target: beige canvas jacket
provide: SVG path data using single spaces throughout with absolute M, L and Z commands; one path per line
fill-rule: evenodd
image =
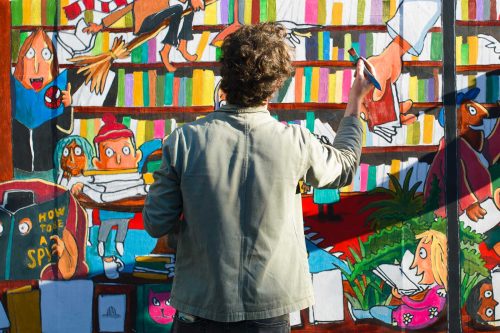
M 207 319 L 226 322 L 267 318 L 282 315 L 313 305 L 313 291 L 309 272 L 303 227 L 301 196 L 296 190 L 299 179 L 305 175 L 308 183 L 315 187 L 336 188 L 350 183 L 358 165 L 361 151 L 362 129 L 359 118 L 347 117 L 341 121 L 333 146 L 322 145 L 308 130 L 297 125 L 286 125 L 275 120 L 265 107 L 245 108 L 227 105 L 202 119 L 186 124 L 172 133 L 164 143 L 162 165 L 154 176 L 155 180 L 147 197 L 143 213 L 145 229 L 153 236 L 159 237 L 168 233 L 179 223 L 179 230 L 175 275 L 170 304 L 178 310 Z

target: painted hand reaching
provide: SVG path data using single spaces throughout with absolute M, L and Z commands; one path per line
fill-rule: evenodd
M 83 31 L 84 32 L 88 34 L 95 34 L 99 32 L 104 28 L 102 24 L 96 24 L 92 22 L 90 22 L 88 27 L 84 28 Z
M 396 37 L 380 55 L 370 57 L 369 60 L 375 69 L 376 75 L 375 75 L 380 84 L 382 89 L 380 90 L 375 89 L 373 93 L 373 100 L 377 101 L 381 100 L 387 88 L 387 80 L 392 84 L 398 79 L 401 73 L 402 65 L 402 55 L 411 47 L 402 38 Z M 407 100 L 400 103 L 400 118 L 402 124 L 411 124 L 416 120 L 416 116 L 407 112 L 411 109 L 413 103 L 411 100 Z
M 480 204 L 477 202 L 468 207 L 466 210 L 467 217 L 468 216 L 472 221 L 476 222 L 480 219 L 483 219 L 487 212 L 486 210 L 482 208 Z
M 194 11 L 196 12 L 200 10 L 204 10 L 205 8 L 205 4 L 203 0 L 191 0 L 191 5 Z

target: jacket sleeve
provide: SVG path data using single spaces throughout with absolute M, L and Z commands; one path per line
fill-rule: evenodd
M 329 145 L 323 144 L 309 132 L 306 138 L 309 153 L 308 168 L 306 175 L 306 181 L 314 187 L 319 188 L 338 188 L 347 185 L 351 183 L 356 172 L 360 160 L 362 140 L 362 128 L 361 121 L 355 117 L 344 117 L 339 126 L 333 145 Z
M 174 167 L 178 149 L 178 134 L 175 130 L 165 142 L 162 149 L 162 162 L 160 167 L 154 174 L 154 182 L 150 187 L 149 192 L 146 198 L 143 213 L 144 229 L 152 236 L 158 238 L 170 233 L 179 222 L 183 207 L 182 196 L 180 189 L 180 179 L 178 174 Z

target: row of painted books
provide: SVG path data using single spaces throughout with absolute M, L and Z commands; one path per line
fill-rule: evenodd
M 480 33 L 480 34 L 472 36 L 456 36 L 456 66 L 465 65 L 488 64 L 500 64 L 500 59 L 496 49 L 499 44 L 499 42 L 494 35 Z
M 171 284 L 164 282 L 160 284 L 147 284 L 134 286 L 114 285 L 96 285 L 90 280 L 75 280 L 73 281 L 44 281 L 7 290 L 4 297 L 5 303 L 0 303 L 0 330 L 7 330 L 11 333 L 66 333 L 117 332 L 167 332 L 171 327 L 175 310 L 169 304 Z M 135 309 L 134 313 L 130 312 Z
M 193 24 L 198 25 L 229 24 L 236 21 L 247 24 L 269 21 L 280 21 L 284 20 L 317 25 L 380 25 L 389 20 L 394 14 L 399 4 L 397 0 L 309 0 L 292 2 L 285 0 L 240 1 L 236 9 L 234 0 L 219 0 L 215 4 L 207 6 L 204 11 L 196 12 Z M 63 0 L 54 3 L 49 1 L 37 0 L 11 0 L 12 26 L 31 25 L 69 25 L 74 24 L 73 20 L 68 20 L 63 8 L 74 1 L 68 0 Z M 458 0 L 456 6 L 457 20 L 485 21 L 499 19 L 500 9 L 498 2 L 490 0 Z M 115 28 L 133 27 L 133 20 L 130 14 L 113 25 Z M 81 15 L 91 22 L 100 22 L 103 14 L 91 11 Z
M 341 192 L 363 192 L 370 191 L 378 187 L 393 189 L 393 185 L 390 181 L 389 174 L 394 176 L 398 180 L 400 184 L 403 184 L 406 176 L 410 169 L 413 169 L 410 179 L 410 188 L 418 182 L 421 182 L 416 192 L 422 192 L 427 174 L 430 167 L 429 163 L 419 162 L 417 158 L 410 157 L 407 161 L 396 160 L 392 160 L 391 164 L 371 165 L 365 163 L 361 163 L 351 184 L 340 189 Z
M 316 102 L 323 103 L 347 103 L 350 89 L 354 78 L 354 69 L 348 69 L 339 70 L 334 68 L 322 67 L 301 67 L 295 69 L 295 75 L 284 84 L 275 97 L 271 102 L 288 103 Z M 396 92 L 400 100 L 412 99 L 413 102 L 436 102 L 441 101 L 441 74 L 423 73 L 419 75 L 412 75 L 409 73 L 403 73 L 396 83 Z
M 308 33 L 311 35 L 307 37 L 297 37 L 298 42 L 294 48 L 294 59 L 298 61 L 308 60 L 349 61 L 353 60 L 348 53 L 348 49 L 355 48 L 358 54 L 367 58 L 371 56 L 381 54 L 382 52 L 392 40 L 388 33 L 384 32 L 356 31 L 314 31 Z M 424 46 L 420 55 L 415 57 L 405 53 L 403 60 L 424 61 L 442 61 L 442 32 L 438 32 L 430 32 L 424 40 Z
M 444 135 L 444 128 L 439 123 L 438 119 L 433 114 L 420 111 L 417 116 L 417 119 L 411 124 L 402 126 L 396 130 L 396 134 L 392 137 L 392 141 L 389 142 L 369 129 L 367 123 L 363 121 L 363 147 L 389 147 L 393 146 L 422 145 L 438 145 L 440 140 Z
M 340 31 L 309 31 L 307 36 L 296 36 L 293 49 L 294 55 L 294 60 L 299 61 L 315 60 L 336 61 L 351 61 L 347 52 L 351 47 L 356 49 L 361 56 L 368 57 L 381 53 L 392 40 L 386 32 Z M 194 31 L 193 40 L 188 43 L 188 52 L 198 54 L 197 62 L 216 62 L 221 56 L 221 49 L 210 44 L 219 32 L 201 31 Z M 163 31 L 155 38 L 134 49 L 129 57 L 117 61 L 117 63 L 150 64 L 157 64 L 162 62 L 158 51 L 163 47 L 162 42 L 167 31 Z M 414 57 L 410 55 L 405 55 L 403 60 L 436 61 L 442 60 L 442 32 L 430 32 L 424 42 L 424 47 L 419 57 Z M 115 38 L 123 38 L 126 42 L 135 38 L 131 33 L 114 33 L 105 31 L 97 34 L 91 48 L 89 47 L 88 54 L 95 55 L 109 51 Z M 73 35 L 77 35 L 81 41 L 89 35 L 75 30 L 75 32 L 58 32 L 57 36 L 63 41 Z M 14 51 L 19 49 L 20 43 L 28 33 L 15 30 L 12 47 Z M 186 62 L 178 50 L 172 50 L 170 57 L 171 62 Z M 67 56 L 61 53 L 61 63 L 68 63 Z M 71 38 L 67 44 L 73 43 Z
M 500 2 L 493 0 L 456 0 L 456 20 L 473 21 L 487 21 L 489 20 L 496 21 L 500 20 Z
M 189 76 L 180 76 L 177 74 L 154 70 L 128 72 L 121 68 L 118 71 L 118 81 L 117 106 L 123 106 L 127 107 L 134 106 L 192 106 L 213 105 L 215 89 L 216 85 L 220 78 L 215 76 L 215 72 L 212 70 L 194 69 L 189 71 Z
M 380 54 L 391 41 L 390 35 L 383 32 L 369 32 L 357 31 L 351 32 L 329 31 L 314 31 L 307 33 L 311 36 L 297 36 L 293 49 L 295 61 L 317 60 L 332 61 L 348 61 L 352 60 L 347 52 L 351 47 L 356 49 L 361 56 L 368 57 Z M 82 31 L 87 27 L 84 21 L 79 21 L 74 31 L 47 32 L 57 44 L 58 59 L 61 64 L 67 64 L 71 63 L 68 59 L 73 56 L 85 54 L 96 55 L 108 52 L 111 48 L 115 38 L 122 38 L 127 42 L 135 37 L 130 33 L 123 33 L 101 32 L 93 36 Z M 163 47 L 162 42 L 167 31 L 162 31 L 159 35 L 133 50 L 128 58 L 116 60 L 116 63 L 147 64 L 161 64 L 161 59 L 159 52 Z M 193 40 L 188 43 L 188 52 L 198 54 L 197 62 L 215 62 L 221 57 L 221 49 L 210 44 L 217 35 L 217 32 L 203 31 L 194 31 Z M 423 49 L 419 57 L 414 57 L 408 54 L 404 56 L 403 60 L 436 61 L 442 60 L 442 32 L 431 32 L 425 40 Z M 12 30 L 12 49 L 13 61 L 16 62 L 19 48 L 30 33 L 26 31 Z M 173 49 L 170 55 L 171 62 L 185 62 L 185 60 L 177 49 Z M 485 48 L 483 41 L 479 40 L 476 48 L 477 50 Z
M 294 57 L 297 61 L 308 60 L 350 60 L 347 51 L 352 47 L 356 49 L 360 55 L 367 57 L 381 53 L 391 40 L 388 34 L 384 32 L 354 31 L 311 31 L 294 37 Z M 66 30 L 55 33 L 49 31 L 49 35 L 60 47 L 56 47 L 60 64 L 70 63 L 67 59 L 73 56 L 84 54 L 96 55 L 109 51 L 115 38 L 122 38 L 127 42 L 134 38 L 132 32 L 120 33 L 101 32 L 93 36 L 82 31 L 88 26 L 82 18 L 72 30 Z M 498 64 L 499 60 L 494 47 L 498 42 L 492 29 L 487 29 L 475 35 L 465 36 L 456 36 L 456 43 L 457 65 L 492 64 Z M 188 44 L 189 53 L 196 53 L 200 62 L 213 62 L 220 58 L 221 50 L 209 44 L 217 35 L 219 31 L 195 31 L 193 41 Z M 162 48 L 162 42 L 166 33 L 166 29 L 156 37 L 133 50 L 130 57 L 115 61 L 119 63 L 139 63 L 158 64 L 162 62 L 158 51 Z M 428 60 L 437 61 L 442 60 L 442 33 L 438 31 L 431 31 L 425 40 L 423 50 L 418 58 L 406 53 L 402 60 L 424 61 Z M 14 29 L 12 33 L 12 58 L 15 63 L 21 44 L 31 32 Z M 185 60 L 177 50 L 172 50 L 170 57 L 171 62 L 184 62 Z
M 380 0 L 313 0 L 295 1 L 291 2 L 286 0 L 269 0 L 247 1 L 219 0 L 215 4 L 206 6 L 205 10 L 197 13 L 194 18 L 194 24 L 199 25 L 229 24 L 236 21 L 246 24 L 271 21 L 291 20 L 308 24 L 360 25 L 383 24 L 395 13 L 397 6 L 397 0 L 384 1 Z M 71 0 L 62 0 L 48 5 L 42 0 L 11 0 L 12 16 L 12 25 L 16 26 L 25 25 L 66 25 L 74 23 L 66 17 L 63 7 L 74 1 Z M 116 27 L 129 27 L 133 26 L 133 21 L 129 18 L 115 24 Z M 101 13 L 91 11 L 92 15 L 87 15 L 87 19 L 97 22 L 102 18 Z M 237 2 L 238 7 L 234 8 Z
M 409 99 L 415 102 L 437 102 L 442 100 L 442 74 L 435 69 L 432 76 L 427 75 L 423 77 L 417 75 L 413 75 L 409 73 L 402 73 L 395 84 L 399 101 L 404 101 Z
M 456 83 L 457 91 L 465 93 L 468 90 L 474 88 L 479 88 L 480 90 L 478 95 L 475 99 L 476 102 L 483 103 L 497 103 L 500 99 L 500 76 L 498 71 L 493 71 L 488 73 L 486 72 L 481 72 L 474 74 L 469 75 L 465 74 L 458 74 L 456 77 Z
M 350 48 L 354 48 L 362 56 L 367 57 L 380 54 L 392 40 L 387 33 L 379 32 L 348 32 L 312 31 L 309 37 L 297 36 L 293 49 L 295 61 L 311 61 L 315 60 L 332 61 L 348 61 L 352 60 L 347 52 Z M 104 53 L 110 50 L 115 38 L 123 38 L 126 42 L 131 40 L 135 37 L 131 33 L 120 33 L 100 32 L 93 37 L 81 31 L 87 25 L 80 25 L 76 31 L 64 31 L 49 34 L 57 44 L 58 59 L 61 64 L 70 64 L 69 58 L 81 54 L 96 55 Z M 480 33 L 476 35 L 456 36 L 456 55 L 457 65 L 484 65 L 500 63 L 494 47 L 498 42 L 494 35 L 487 33 Z M 159 51 L 163 47 L 162 43 L 166 31 L 162 31 L 157 37 L 152 39 L 133 50 L 128 58 L 116 60 L 116 64 L 154 64 L 159 66 L 161 62 Z M 193 41 L 188 43 L 188 52 L 198 55 L 198 62 L 210 62 L 219 61 L 221 54 L 221 49 L 210 44 L 218 32 L 202 31 L 195 31 Z M 442 61 L 442 32 L 430 32 L 424 41 L 424 46 L 419 56 L 414 56 L 407 53 L 402 58 L 406 61 Z M 16 62 L 20 46 L 31 32 L 12 30 L 12 60 Z M 178 50 L 174 48 L 170 55 L 171 62 L 178 63 L 186 62 Z
M 121 68 L 117 70 L 118 89 L 116 106 L 123 107 L 178 106 L 206 106 L 213 105 L 215 90 L 220 78 L 214 70 L 194 69 L 176 73 L 166 73 L 162 70 L 130 71 Z M 346 69 L 341 69 L 329 67 L 297 67 L 294 76 L 287 80 L 282 87 L 271 99 L 271 103 L 347 103 L 350 89 L 354 78 L 354 70 L 350 68 Z M 435 73 L 423 73 L 419 75 L 413 75 L 404 72 L 396 83 L 397 93 L 401 101 L 410 99 L 414 102 L 441 102 L 441 74 Z M 93 101 L 87 101 L 90 105 Z

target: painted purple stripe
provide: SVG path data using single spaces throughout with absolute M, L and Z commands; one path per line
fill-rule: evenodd
M 323 103 L 329 102 L 328 101 L 328 86 L 329 80 L 328 82 L 329 76 L 328 78 L 329 72 L 329 68 L 325 68 L 324 67 L 320 68 L 320 77 L 318 97 L 318 102 Z
M 428 97 L 427 100 L 432 102 L 435 101 L 434 90 L 434 78 L 431 78 L 426 81 L 428 81 L 427 92 Z
M 367 57 L 366 52 L 366 33 L 361 33 L 359 36 L 359 54 L 364 57 Z
M 131 73 L 129 73 L 125 75 L 125 106 L 129 107 L 133 105 L 133 74 Z
M 151 63 L 156 63 L 156 39 L 154 38 L 149 41 L 148 42 L 148 62 Z
M 476 19 L 477 21 L 481 21 L 484 20 L 484 4 L 483 0 L 477 0 L 476 3 Z
M 221 0 L 220 3 L 220 9 L 219 13 L 220 13 L 221 24 L 229 24 L 228 19 L 228 1 L 230 0 Z
M 370 23 L 375 25 L 379 25 L 382 24 L 382 12 L 383 14 L 382 5 L 382 0 L 372 0 L 371 4 Z

